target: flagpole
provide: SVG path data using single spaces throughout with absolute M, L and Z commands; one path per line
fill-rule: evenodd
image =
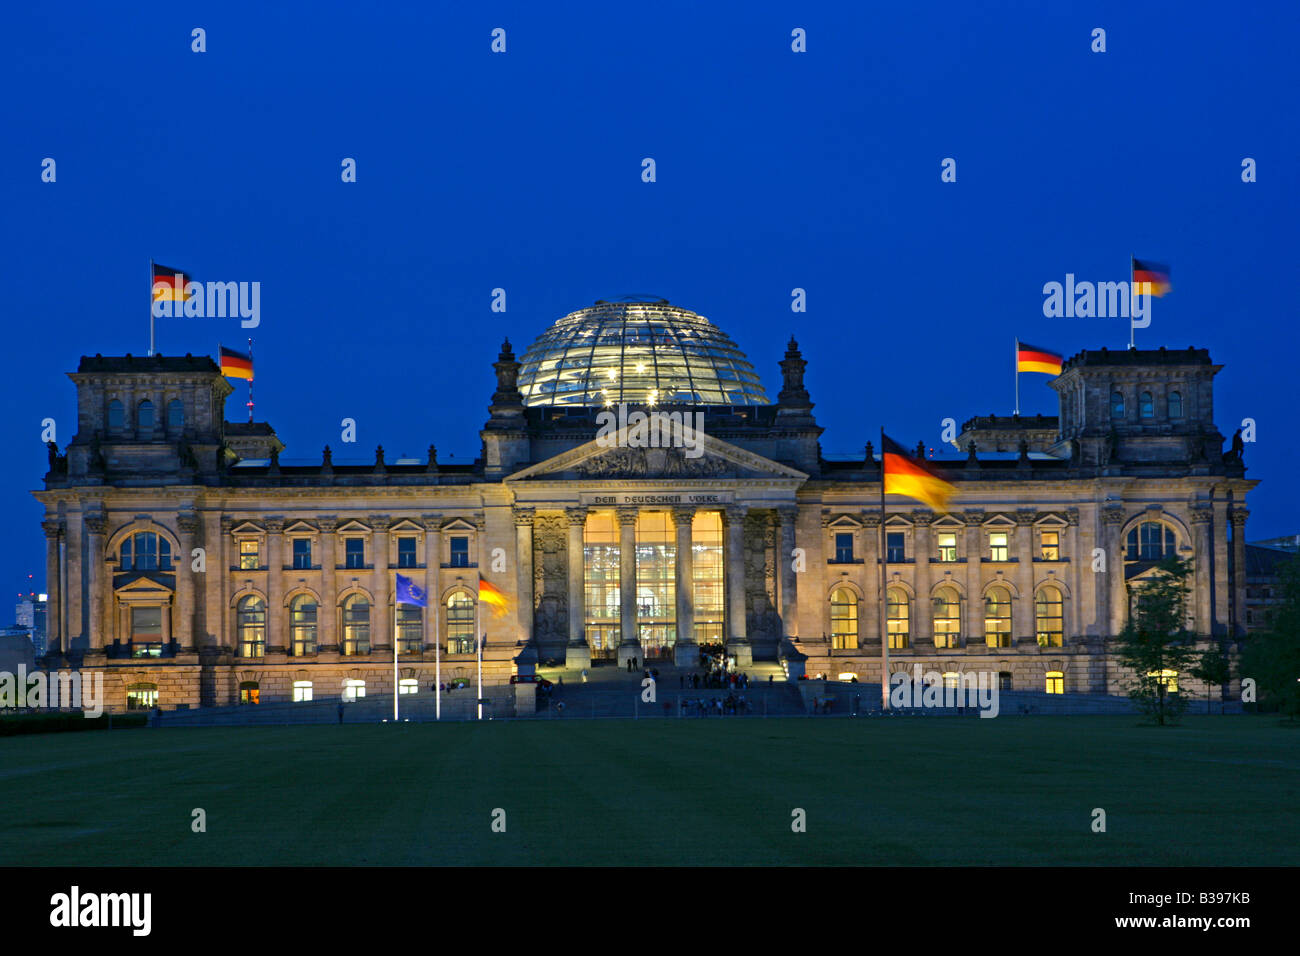
M 880 509 L 879 552 L 879 605 L 881 652 L 881 693 L 882 711 L 889 711 L 888 677 L 889 658 L 888 651 L 887 616 L 886 565 L 887 556 L 885 526 L 885 437 L 882 426 L 880 432 Z
M 253 374 L 251 367 L 253 364 L 253 352 L 251 336 L 248 340 L 248 349 L 250 365 L 250 376 L 247 381 L 248 387 L 248 402 L 249 424 L 253 424 L 254 412 L 253 389 Z
M 154 263 L 151 256 L 149 260 L 150 284 L 150 307 L 149 311 L 150 331 L 150 337 L 149 356 L 154 355 L 155 341 L 155 335 L 153 305 L 153 267 Z
M 397 613 L 400 606 L 396 601 L 393 606 L 392 636 L 393 648 L 393 672 L 394 684 L 393 707 L 394 723 L 399 721 L 399 677 L 397 627 Z
M 1019 416 L 1019 401 L 1018 378 L 1019 373 L 1018 364 L 1018 338 L 1013 339 L 1013 367 L 1015 382 L 1015 408 L 1014 415 Z
M 1131 288 L 1130 303 L 1130 337 L 1129 350 L 1135 349 L 1135 332 L 1133 320 L 1134 306 L 1134 300 L 1138 292 L 1138 286 L 1134 279 L 1136 257 L 1131 254 L 1130 261 L 1130 284 Z
M 482 646 L 483 642 L 481 628 L 481 598 L 476 604 L 476 633 L 477 675 L 478 688 L 477 693 L 477 719 L 482 720 Z
M 440 601 L 434 605 L 434 629 L 435 651 L 435 719 L 440 721 L 441 695 L 441 672 L 440 651 L 439 618 L 438 612 Z

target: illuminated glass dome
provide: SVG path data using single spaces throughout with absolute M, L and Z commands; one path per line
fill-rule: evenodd
M 629 404 L 764 405 L 769 403 L 762 386 L 747 358 L 724 332 L 700 315 L 667 302 L 630 297 L 616 302 L 599 301 L 593 306 L 566 315 L 544 332 L 522 356 L 518 384 L 527 405 L 600 406 L 625 402 Z

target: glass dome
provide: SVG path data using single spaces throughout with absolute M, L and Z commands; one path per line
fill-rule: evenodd
M 599 301 L 593 306 L 566 315 L 544 332 L 522 356 L 518 384 L 526 405 L 597 406 L 617 404 L 768 405 L 766 394 L 749 361 L 726 334 L 700 315 L 659 300 L 630 299 L 613 302 Z

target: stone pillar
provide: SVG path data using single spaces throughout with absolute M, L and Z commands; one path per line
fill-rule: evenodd
M 424 650 L 432 652 L 438 648 L 441 637 L 441 625 L 442 607 L 440 594 L 441 536 L 442 515 L 436 514 L 424 514 L 422 518 L 425 534 L 425 587 L 427 606 L 424 610 Z
M 1062 546 L 1062 555 L 1069 563 L 1066 574 L 1070 592 L 1066 597 L 1065 629 L 1067 646 L 1076 638 L 1082 637 L 1085 632 L 1084 620 L 1082 616 L 1084 591 L 1084 575 L 1091 566 L 1091 554 L 1086 556 L 1080 551 L 1079 528 L 1079 510 L 1074 507 L 1067 509 L 1066 515 L 1068 526 Z
M 46 577 L 47 611 L 46 620 L 47 634 L 46 657 L 53 659 L 62 658 L 65 648 L 62 615 L 62 564 L 60 551 L 64 527 L 62 520 L 55 517 L 48 517 L 41 522 L 46 539 Z
M 966 524 L 965 542 L 966 582 L 965 618 L 961 638 L 962 646 L 985 648 L 982 568 L 983 546 L 982 536 L 984 512 L 976 510 L 968 510 L 963 513 Z
M 631 658 L 643 659 L 637 626 L 635 528 L 638 508 L 624 506 L 615 509 L 620 535 L 620 600 L 621 604 L 620 643 L 618 650 L 618 662 L 621 667 Z
M 1207 506 L 1193 507 L 1191 517 L 1194 541 L 1193 574 L 1195 593 L 1193 597 L 1195 629 L 1197 636 L 1210 637 L 1213 633 L 1212 606 L 1212 579 L 1211 570 L 1214 559 L 1212 535 L 1212 510 Z
M 1226 499 L 1214 500 L 1212 508 L 1213 518 L 1210 531 L 1213 565 L 1211 573 L 1212 591 L 1211 607 L 1213 626 L 1212 632 L 1205 633 L 1204 637 L 1224 638 L 1229 632 L 1229 621 L 1231 602 L 1231 591 L 1229 569 L 1229 549 L 1232 545 L 1228 538 L 1229 516 L 1229 504 Z
M 338 648 L 339 641 L 337 630 L 339 623 L 337 609 L 338 599 L 337 594 L 338 538 L 336 533 L 339 523 L 337 516 L 327 515 L 318 517 L 321 547 L 321 587 L 320 602 L 317 608 L 317 652 L 327 649 L 334 651 Z
M 522 640 L 525 646 L 531 645 L 533 638 L 534 609 L 533 552 L 534 509 L 529 507 L 514 507 L 513 512 L 516 531 L 516 591 L 518 640 Z
M 747 637 L 744 538 L 744 524 L 749 508 L 744 505 L 728 505 L 725 509 L 725 516 L 727 547 L 726 552 L 727 612 L 728 631 L 727 654 L 736 658 L 737 667 L 752 665 L 752 647 Z
M 1124 520 L 1124 509 L 1120 504 L 1104 507 L 1102 514 L 1104 548 L 1107 560 L 1106 613 L 1102 620 L 1107 622 L 1106 636 L 1113 639 L 1121 632 L 1128 618 L 1128 593 L 1124 573 L 1124 555 L 1121 531 Z
M 1247 584 L 1245 527 L 1249 512 L 1245 507 L 1234 506 L 1230 513 L 1232 529 L 1233 569 L 1234 569 L 1231 599 L 1232 603 L 1231 609 L 1232 635 L 1236 638 L 1243 638 L 1246 633 L 1246 590 Z
M 799 635 L 798 620 L 798 575 L 793 566 L 794 559 L 793 552 L 796 547 L 796 520 L 799 512 L 796 506 L 782 506 L 776 510 L 779 522 L 777 563 L 778 569 L 779 606 L 782 622 L 783 638 L 797 639 Z
M 205 611 L 209 615 L 208 626 L 213 639 L 213 652 L 219 654 L 228 653 L 233 639 L 233 629 L 230 625 L 229 619 L 231 612 L 230 604 L 233 591 L 239 584 L 232 576 L 232 565 L 239 564 L 233 548 L 232 531 L 235 524 L 232 517 L 210 512 L 210 519 L 216 522 L 220 556 L 219 579 L 213 582 L 211 573 L 207 583 L 208 602 Z M 215 705 L 215 696 L 206 702 L 205 706 Z
M 588 509 L 583 507 L 565 508 L 567 523 L 567 561 L 568 583 L 567 607 L 569 632 L 564 665 L 570 669 L 589 669 L 591 665 L 591 651 L 585 633 L 585 544 L 584 533 Z
M 373 553 L 373 571 L 371 577 L 374 600 L 371 610 L 371 645 L 372 653 L 382 652 L 385 657 L 391 655 L 393 644 L 393 630 L 389 609 L 392 593 L 392 583 L 389 568 L 389 531 L 392 522 L 388 515 L 370 515 L 369 520 L 372 531 Z
M 692 669 L 697 668 L 699 663 L 699 648 L 696 640 L 694 624 L 693 551 L 692 524 L 695 511 L 694 507 L 676 507 L 671 510 L 676 532 L 676 642 L 674 648 L 674 661 L 677 666 Z
M 284 653 L 284 610 L 282 606 L 284 597 L 283 578 L 284 557 L 283 550 L 283 530 L 286 522 L 281 515 L 266 518 L 268 563 L 267 580 L 266 632 L 265 653 Z M 236 634 L 236 654 L 240 650 Z
M 86 558 L 89 574 L 88 588 L 89 594 L 88 607 L 87 643 L 88 653 L 102 657 L 105 637 L 104 621 L 105 597 L 111 583 L 107 576 L 107 558 L 105 554 L 105 534 L 108 520 L 102 513 L 85 516 L 85 524 L 87 535 Z
M 1034 584 L 1034 568 L 1033 525 L 1036 515 L 1034 509 L 1019 509 L 1016 515 L 1015 552 L 1017 564 L 1014 573 L 1016 589 L 1020 596 L 1014 605 L 1012 628 L 1012 647 L 1022 644 L 1036 647 L 1036 614 Z
M 176 557 L 176 609 L 172 629 L 173 638 L 178 641 L 180 652 L 186 654 L 196 653 L 199 644 L 195 624 L 195 581 L 192 555 L 200 528 L 199 517 L 193 513 L 180 513 L 177 518 L 180 552 Z M 207 560 L 205 553 L 205 569 Z
M 913 623 L 912 648 L 921 646 L 934 647 L 931 597 L 931 532 L 930 525 L 935 516 L 934 512 L 917 508 L 912 514 L 914 525 L 914 588 L 916 593 L 915 616 Z
M 863 587 L 863 598 L 859 620 L 859 650 L 865 650 L 874 647 L 877 654 L 881 638 L 881 609 L 885 596 L 880 593 L 881 571 L 880 533 L 882 521 L 879 511 L 862 514 L 863 528 L 863 555 L 866 578 Z M 822 604 L 829 602 L 829 592 L 819 598 Z M 828 589 L 832 582 L 827 582 Z

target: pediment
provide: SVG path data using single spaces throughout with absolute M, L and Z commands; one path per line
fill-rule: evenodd
M 231 533 L 237 535 L 265 535 L 265 528 L 260 524 L 256 522 L 245 519 L 231 529 Z
M 570 479 L 658 478 L 669 479 L 722 478 L 746 479 L 755 478 L 805 480 L 808 476 L 803 472 L 707 435 L 699 434 L 691 445 L 670 447 L 646 447 L 644 437 L 628 426 L 607 436 L 595 439 L 547 460 L 521 470 L 508 477 L 507 481 Z
M 827 522 L 826 527 L 831 530 L 848 531 L 861 529 L 863 526 L 860 520 L 847 514 L 840 514 Z
M 117 597 L 124 600 L 132 598 L 156 598 L 165 599 L 173 596 L 174 590 L 159 580 L 156 572 L 143 572 L 133 576 L 113 589 Z M 128 575 L 119 575 L 118 579 Z
M 409 533 L 413 532 L 418 533 L 424 530 L 421 525 L 407 518 L 402 518 L 391 525 L 389 529 L 390 533 Z
M 340 525 L 336 530 L 336 533 L 341 535 L 346 534 L 368 534 L 372 531 L 368 526 L 354 519 L 351 519 Z

